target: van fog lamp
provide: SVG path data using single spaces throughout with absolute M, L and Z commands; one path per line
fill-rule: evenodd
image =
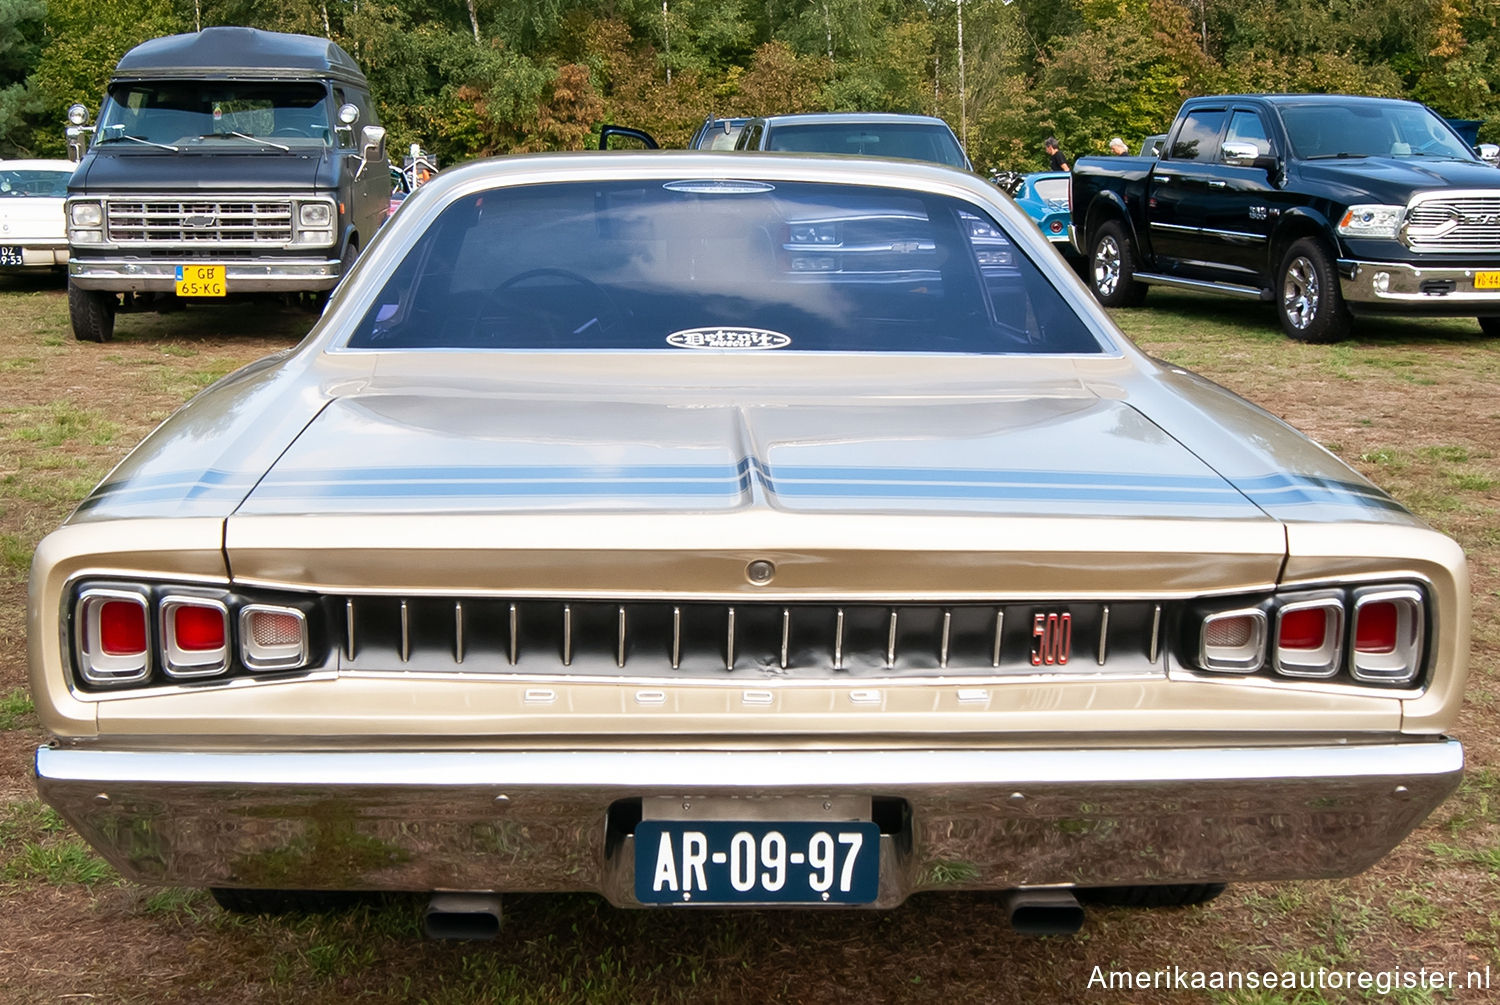
M 1219 672 L 1247 674 L 1260 670 L 1265 660 L 1267 620 L 1264 612 L 1258 609 L 1245 609 L 1212 614 L 1204 618 L 1200 639 L 1199 663 L 1202 669 Z
M 1389 291 L 1390 281 L 1390 274 L 1384 271 L 1375 273 L 1372 280 L 1372 285 L 1376 293 L 1384 294 Z

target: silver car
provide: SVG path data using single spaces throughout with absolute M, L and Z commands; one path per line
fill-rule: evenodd
M 1446 736 L 1461 703 L 1469 632 L 1467 569 L 1460 549 L 1296 430 L 1201 378 L 1148 358 L 1128 342 L 1011 200 L 970 172 L 914 163 L 677 152 L 511 157 L 452 168 L 418 190 L 376 238 L 304 343 L 221 380 L 150 435 L 37 550 L 30 589 L 30 686 L 51 742 L 35 758 L 40 793 L 131 880 L 210 887 L 238 909 L 285 902 L 274 891 L 432 891 L 435 933 L 491 932 L 503 891 L 597 891 L 618 906 L 780 905 L 888 908 L 925 889 L 1009 890 L 1016 924 L 1036 931 L 1077 927 L 1079 893 L 1151 902 L 1202 901 L 1229 881 L 1345 876 L 1367 868 L 1417 826 L 1460 780 L 1462 749 Z

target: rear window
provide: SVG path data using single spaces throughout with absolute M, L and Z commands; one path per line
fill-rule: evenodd
M 358 349 L 474 348 L 512 350 L 749 350 L 950 353 L 1099 353 L 1101 345 L 1049 281 L 989 216 L 966 202 L 902 190 L 808 184 L 686 180 L 673 182 L 570 183 L 497 189 L 459 199 L 445 209 L 392 273 L 347 344 Z
M 805 123 L 771 126 L 764 149 L 777 152 L 828 153 L 917 160 L 963 168 L 967 167 L 966 159 L 950 129 L 937 123 L 878 123 L 872 124 Z

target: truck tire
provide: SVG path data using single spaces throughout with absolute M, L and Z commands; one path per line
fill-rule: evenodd
M 1175 884 L 1093 888 L 1078 891 L 1079 899 L 1092 903 L 1109 906 L 1148 908 L 1192 906 L 1209 902 L 1221 894 L 1226 887 L 1223 883 Z
M 1341 341 L 1349 335 L 1352 319 L 1342 297 L 1338 276 L 1329 255 L 1320 241 L 1314 238 L 1303 238 L 1294 242 L 1286 251 L 1277 272 L 1275 292 L 1278 318 L 1285 334 L 1292 339 L 1312 343 L 1331 343 Z
M 1147 288 L 1134 280 L 1134 249 L 1124 227 L 1118 221 L 1112 220 L 1101 225 L 1091 243 L 1087 266 L 1090 285 L 1100 303 L 1107 307 L 1134 307 L 1143 304 Z
M 1478 317 L 1478 322 L 1482 335 L 1493 338 L 1500 337 L 1500 317 Z
M 115 294 L 80 289 L 70 282 L 68 286 L 68 301 L 71 326 L 77 340 L 102 343 L 112 340 L 117 304 Z

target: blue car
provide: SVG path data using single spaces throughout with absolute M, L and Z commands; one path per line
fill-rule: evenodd
M 1015 201 L 1037 224 L 1044 236 L 1066 255 L 1077 254 L 1070 237 L 1070 174 L 1066 172 L 1040 172 L 1023 175 L 1012 194 Z

